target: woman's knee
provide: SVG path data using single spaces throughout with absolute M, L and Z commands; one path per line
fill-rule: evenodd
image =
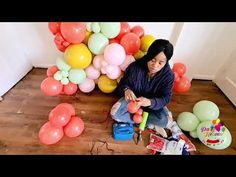
M 119 119 L 121 119 L 123 114 L 126 112 L 127 112 L 127 104 L 128 104 L 126 100 L 122 98 L 119 100 L 112 106 L 111 111 L 111 115 L 112 119 L 119 121 Z

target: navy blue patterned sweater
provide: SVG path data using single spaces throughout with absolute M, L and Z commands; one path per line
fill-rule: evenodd
M 168 63 L 152 78 L 150 79 L 148 75 L 148 68 L 144 66 L 143 66 L 137 62 L 132 62 L 127 68 L 123 77 L 120 81 L 120 82 L 116 90 L 119 96 L 124 96 L 124 89 L 126 88 L 130 88 L 134 93 L 137 97 L 138 97 L 142 96 L 150 99 L 151 101 L 151 105 L 146 108 L 153 110 L 158 110 L 162 108 L 167 105 L 170 101 L 172 96 L 172 89 L 174 81 L 174 75 Z

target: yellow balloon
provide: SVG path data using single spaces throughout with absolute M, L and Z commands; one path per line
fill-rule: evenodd
M 140 49 L 145 52 L 147 52 L 149 47 L 150 47 L 151 44 L 155 41 L 155 37 L 151 35 L 144 35 L 141 39 L 141 45 Z
M 86 35 L 84 40 L 83 43 L 87 45 L 88 44 L 88 40 L 92 33 L 93 32 L 86 31 Z
M 117 87 L 117 83 L 116 80 L 112 80 L 107 77 L 106 75 L 103 75 L 99 77 L 98 82 L 98 86 L 101 91 L 105 93 L 109 93 L 113 92 L 116 88 Z
M 64 56 L 67 63 L 73 68 L 79 69 L 83 69 L 87 67 L 91 64 L 92 59 L 92 55 L 90 51 L 85 44 L 81 43 L 82 44 L 74 44 L 69 46 L 65 51 Z
M 139 50 L 138 52 L 134 54 L 134 58 L 137 60 L 143 57 L 145 54 L 143 51 Z

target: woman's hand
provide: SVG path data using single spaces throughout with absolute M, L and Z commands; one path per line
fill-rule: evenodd
M 140 97 L 135 100 L 137 102 L 138 106 L 141 106 L 146 107 L 151 105 L 151 100 L 147 98 L 143 97 Z
M 128 101 L 133 100 L 131 101 L 135 101 L 136 97 L 132 90 L 128 89 L 126 90 L 125 91 L 125 99 Z

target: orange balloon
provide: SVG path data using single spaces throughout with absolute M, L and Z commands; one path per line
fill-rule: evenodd
M 71 116 L 72 116 L 70 110 L 67 108 L 63 106 L 58 106 L 60 107 L 56 107 L 52 110 L 51 111 L 49 115 L 49 120 L 52 126 L 57 127 L 62 127 L 66 125 L 70 120 Z
M 133 117 L 133 121 L 138 124 L 142 122 L 143 120 L 142 116 L 138 114 L 135 114 Z
M 173 67 L 172 71 L 178 73 L 180 77 L 184 75 L 186 72 L 186 66 L 182 63 L 175 63 L 173 66 Z
M 54 144 L 61 140 L 63 136 L 64 135 L 63 130 L 62 128 L 53 127 L 50 123 L 51 122 L 46 122 L 40 129 L 40 130 L 38 135 L 41 143 L 48 145 Z
M 48 25 L 48 27 L 52 34 L 54 35 L 59 32 L 60 32 L 60 22 L 49 22 Z
M 53 77 L 54 74 L 58 71 L 58 67 L 56 65 L 49 67 L 47 70 L 47 76 L 49 77 Z
M 82 119 L 76 116 L 72 116 L 70 122 L 64 127 L 64 131 L 66 135 L 66 136 L 71 137 L 76 137 L 78 136 L 83 132 L 84 128 L 84 123 Z
M 131 30 L 131 32 L 135 33 L 138 37 L 139 35 L 139 39 L 140 38 L 144 36 L 144 29 L 140 26 L 134 26 Z
M 136 113 L 138 111 L 139 107 L 138 107 L 136 102 L 134 101 L 130 101 L 128 105 L 128 112 L 132 113 Z
M 84 23 L 80 22 L 64 22 L 62 23 L 61 24 L 61 28 L 60 26 L 62 36 L 69 42 L 75 44 L 79 44 L 85 39 L 86 33 L 86 25 Z
M 140 45 L 141 45 L 139 37 L 134 33 L 127 33 L 121 38 L 120 43 L 124 48 L 126 52 L 127 55 L 131 55 L 134 54 L 139 51 Z
M 45 79 L 42 82 L 40 88 L 41 86 L 41 91 L 47 96 L 55 96 L 60 94 L 63 88 L 63 86 L 60 81 L 55 80 L 53 77 L 49 77 Z
M 182 76 L 179 81 L 180 82 L 174 82 L 174 87 L 173 87 L 175 92 L 182 93 L 189 91 L 189 90 L 191 87 L 191 83 L 187 77 L 183 76 Z
M 70 113 L 73 117 L 75 114 L 75 109 L 73 105 L 68 103 L 61 103 L 59 104 L 55 107 L 60 107 L 58 108 L 63 107 L 69 110 Z
M 78 88 L 78 85 L 71 82 L 67 83 L 69 84 L 63 86 L 63 88 L 64 94 L 68 95 L 72 95 L 76 93 Z

